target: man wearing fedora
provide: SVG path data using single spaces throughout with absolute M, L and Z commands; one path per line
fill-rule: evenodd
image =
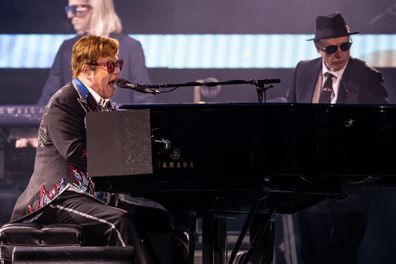
M 383 79 L 381 73 L 370 67 L 364 61 L 350 57 L 350 49 L 352 45 L 351 35 L 359 32 L 351 32 L 343 17 L 339 12 L 328 16 L 317 15 L 315 36 L 311 39 L 320 57 L 312 60 L 302 61 L 298 63 L 293 73 L 286 96 L 289 103 L 358 104 L 387 104 L 387 94 L 383 86 Z M 357 254 L 364 235 L 370 205 L 377 191 L 373 189 L 367 189 L 356 195 L 351 195 L 344 199 L 327 199 L 298 213 L 298 218 L 301 242 L 301 257 L 305 264 L 318 263 L 346 263 L 350 264 L 357 263 Z
M 293 74 L 286 97 L 288 102 L 307 103 L 321 103 L 374 104 L 387 104 L 386 100 L 387 94 L 383 86 L 383 79 L 381 73 L 370 67 L 364 61 L 350 57 L 350 49 L 352 45 L 352 39 L 350 35 L 355 34 L 359 32 L 351 32 L 343 17 L 339 12 L 328 16 L 317 16 L 316 21 L 316 29 L 314 38 L 308 40 L 313 40 L 316 49 L 321 57 L 313 60 L 299 62 L 294 70 Z M 327 87 L 329 81 L 332 85 L 332 88 Z M 324 85 L 326 89 L 322 89 Z

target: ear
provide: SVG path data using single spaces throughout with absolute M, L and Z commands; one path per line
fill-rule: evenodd
M 81 73 L 84 77 L 85 78 L 90 81 L 93 74 L 94 74 L 94 70 L 93 67 L 88 66 L 90 65 L 84 64 L 81 69 Z

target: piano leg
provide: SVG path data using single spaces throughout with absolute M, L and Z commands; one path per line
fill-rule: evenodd
M 224 217 L 214 217 L 214 233 L 215 237 L 214 248 L 214 259 L 215 263 L 223 263 L 225 264 L 227 260 L 227 237 L 226 218 Z
M 189 249 L 189 256 L 188 263 L 190 264 L 194 264 L 195 251 L 196 233 L 196 226 L 197 216 L 195 211 L 190 211 L 189 214 L 189 245 L 188 243 Z
M 205 264 L 212 264 L 213 262 L 213 225 L 212 227 L 213 221 L 213 215 L 210 216 L 206 215 L 202 217 L 202 263 Z
M 202 264 L 213 264 L 211 263 L 219 264 L 225 264 L 227 260 L 227 242 L 226 225 L 226 221 L 225 217 L 220 217 L 216 216 L 212 213 L 202 215 Z

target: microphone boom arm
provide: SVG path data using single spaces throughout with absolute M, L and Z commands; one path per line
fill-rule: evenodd
M 170 92 L 180 87 L 184 87 L 203 86 L 211 87 L 221 85 L 251 84 L 256 86 L 256 90 L 258 95 L 258 99 L 259 103 L 263 103 L 263 94 L 265 100 L 265 93 L 268 89 L 273 87 L 272 84 L 275 83 L 280 83 L 280 79 L 273 79 L 251 80 L 234 80 L 214 82 L 191 82 L 172 84 L 165 84 L 167 83 L 159 84 L 147 84 L 143 85 L 130 83 L 129 81 L 123 79 L 119 79 L 117 83 L 121 88 L 129 88 L 137 90 L 141 92 L 149 93 L 153 94 L 166 93 Z M 165 91 L 161 91 L 158 89 L 170 89 Z M 127 83 L 127 85 L 124 84 Z
M 207 87 L 222 85 L 248 84 L 259 85 L 260 85 L 276 83 L 280 83 L 280 79 L 265 79 L 261 80 L 234 80 L 215 82 L 192 82 L 173 84 L 160 84 L 146 85 L 142 85 L 143 87 L 148 88 L 158 89 L 169 88 L 188 87 L 195 86 L 209 86 Z

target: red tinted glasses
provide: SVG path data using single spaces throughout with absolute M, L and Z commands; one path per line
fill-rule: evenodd
M 89 65 L 98 66 L 105 66 L 107 68 L 107 72 L 110 74 L 113 74 L 115 70 L 116 67 L 118 67 L 121 72 L 124 62 L 124 60 L 122 59 L 120 59 L 115 62 L 113 61 L 108 61 L 103 63 L 97 62 L 93 62 L 89 63 Z

